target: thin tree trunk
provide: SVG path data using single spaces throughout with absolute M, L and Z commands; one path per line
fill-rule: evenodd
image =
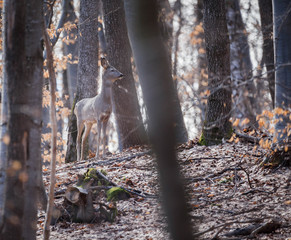
M 278 140 L 274 143 L 280 148 L 286 148 L 280 150 L 283 151 L 288 152 L 289 159 L 288 159 L 291 164 L 290 156 L 291 158 L 291 136 L 290 132 L 291 120 L 290 116 L 291 98 L 291 49 L 290 45 L 291 41 L 291 4 L 289 0 L 281 1 L 273 0 L 274 12 L 274 35 L 275 57 L 275 65 L 276 69 L 275 76 L 275 107 L 287 112 L 287 115 L 282 113 L 281 114 L 279 110 L 276 114 L 277 122 L 275 126 L 275 138 Z M 288 151 L 285 150 L 288 145 Z
M 263 36 L 263 63 L 266 67 L 269 86 L 269 90 L 271 95 L 272 103 L 273 108 L 274 108 L 275 102 L 275 93 L 274 95 L 275 87 L 275 78 L 274 57 L 273 32 L 273 20 L 272 16 L 273 12 L 272 0 L 258 0 L 260 12 L 261 26 L 261 28 Z
M 175 34 L 174 39 L 174 49 L 173 47 L 174 54 L 173 65 L 173 69 L 172 69 L 175 86 L 177 89 L 177 74 L 178 64 L 179 46 L 179 39 L 183 25 L 182 9 L 182 5 L 181 0 L 176 0 L 174 8 L 175 12 L 176 15 L 177 13 L 178 19 L 178 28 Z M 171 58 L 170 59 L 171 61 Z
M 202 135 L 200 141 L 202 144 L 209 145 L 221 143 L 222 139 L 230 137 L 231 133 L 231 125 L 229 121 L 231 108 L 231 97 L 230 74 L 230 57 L 229 42 L 225 11 L 225 1 L 208 0 L 204 0 L 204 28 L 209 75 L 208 76 L 208 86 L 210 90 L 210 94 L 208 98 L 206 114 Z
M 117 128 L 119 143 L 119 149 L 122 150 L 129 147 L 146 143 L 146 134 L 140 110 L 132 71 L 131 52 L 130 44 L 128 38 L 124 12 L 123 2 L 119 0 L 104 0 L 103 3 L 104 14 L 105 32 L 108 58 L 109 62 L 121 72 L 123 73 L 124 78 L 113 85 L 113 112 L 114 112 L 117 124 Z
M 242 18 L 240 10 L 239 1 L 235 0 L 233 1 L 226 1 L 227 15 L 226 13 L 227 21 L 227 25 L 229 34 L 230 42 L 230 67 L 231 71 L 233 92 L 235 109 L 234 116 L 240 118 L 244 117 L 249 119 L 251 125 L 254 125 L 256 122 L 255 112 L 256 114 L 255 88 L 252 78 L 252 64 L 250 58 L 250 53 L 248 41 L 244 24 Z
M 78 35 L 78 29 L 79 28 L 75 27 L 67 31 L 63 31 L 65 42 L 64 40 L 63 46 L 63 50 L 64 56 L 71 56 L 71 58 L 69 58 L 69 62 L 67 64 L 67 76 L 68 90 L 70 106 L 72 106 L 74 101 L 74 96 L 76 92 L 77 86 L 77 76 L 78 62 L 77 64 L 78 58 L 78 42 L 79 42 L 77 37 Z M 63 12 L 62 14 L 66 16 L 66 22 L 70 22 L 72 24 L 76 24 L 77 26 L 77 17 L 75 13 L 74 8 L 73 1 L 71 0 L 64 0 L 63 3 Z
M 56 100 L 56 79 L 53 64 L 53 55 L 51 43 L 45 27 L 44 25 L 43 34 L 46 48 L 47 56 L 47 62 L 49 74 L 50 82 L 50 116 L 52 133 L 51 140 L 51 158 L 50 169 L 51 167 L 50 176 L 49 199 L 47 207 L 45 223 L 44 228 L 44 240 L 48 240 L 50 235 L 50 224 L 52 216 L 52 212 L 54 207 L 54 191 L 56 179 L 55 180 L 56 166 L 56 161 L 57 139 L 57 129 L 56 110 L 55 106 Z
M 4 64 L 3 69 L 3 82 L 2 86 L 1 103 L 1 133 L 0 140 L 1 138 L 0 147 L 0 230 L 3 223 L 4 211 L 5 206 L 6 190 L 6 181 L 5 183 L 6 176 L 7 158 L 8 148 L 7 144 L 8 144 L 8 110 L 8 80 L 6 71 L 6 67 Z M 3 49 L 7 48 L 6 47 L 5 44 L 5 40 L 4 38 L 3 45 Z M 7 22 L 6 22 L 2 24 L 6 27 L 7 26 Z M 5 18 L 5 21 L 7 21 L 7 18 Z M 6 64 L 6 62 L 3 63 Z M 6 31 L 5 29 L 4 32 Z M 5 39 L 5 34 L 4 37 Z M 5 55 L 4 58 L 5 60 Z
M 175 108 L 173 102 L 175 88 L 173 82 L 169 65 L 167 52 L 161 36 L 160 29 L 157 22 L 157 1 L 151 0 L 144 1 L 126 0 L 124 2 L 127 23 L 130 40 L 143 92 L 145 103 L 148 111 L 149 121 L 149 134 L 155 151 L 157 155 L 158 169 L 159 170 L 164 207 L 166 212 L 170 231 L 172 235 L 172 239 L 180 239 L 187 240 L 193 239 L 191 235 L 191 227 L 189 217 L 187 213 L 186 203 L 184 191 L 179 173 L 177 161 L 175 153 L 175 131 L 174 127 L 175 119 Z
M 173 39 L 173 18 L 174 12 L 172 9 L 168 0 L 161 0 L 159 1 L 158 2 L 158 7 L 159 13 L 158 21 L 161 32 L 162 37 L 166 46 L 166 51 L 167 49 L 168 53 L 169 62 L 172 63 L 172 59 Z M 174 78 L 174 82 L 176 85 L 176 80 L 175 78 L 176 74 L 173 73 Z M 172 64 L 170 64 L 171 69 L 172 68 Z
M 74 107 L 76 102 L 84 98 L 92 97 L 97 94 L 98 62 L 99 50 L 98 43 L 98 14 L 100 6 L 100 1 L 90 0 L 81 0 L 80 5 L 80 14 L 78 30 L 79 30 L 79 58 L 77 80 L 77 93 L 73 104 L 71 118 L 70 116 L 68 138 L 66 158 L 65 157 L 65 162 L 77 161 L 76 141 L 77 133 L 77 126 L 76 117 L 73 113 Z
M 193 37 L 193 43 L 195 44 L 198 54 L 197 60 L 198 62 L 198 68 L 195 77 L 198 81 L 199 86 L 198 89 L 198 96 L 201 97 L 199 107 L 201 111 L 200 117 L 201 117 L 200 123 L 203 123 L 205 119 L 206 109 L 206 104 L 205 100 L 202 99 L 206 97 L 204 93 L 207 88 L 208 82 L 207 76 L 208 72 L 207 65 L 206 51 L 205 40 L 205 36 L 203 26 L 203 0 L 198 0 L 196 5 L 195 12 L 196 19 L 194 32 L 195 34 Z M 201 131 L 202 127 L 201 125 L 200 129 Z

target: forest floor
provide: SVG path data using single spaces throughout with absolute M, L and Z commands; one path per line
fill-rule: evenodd
M 190 201 L 192 221 L 199 225 L 200 239 L 291 239 L 291 168 L 281 168 L 276 171 L 262 168 L 258 165 L 267 152 L 260 148 L 254 149 L 254 145 L 249 143 L 226 143 L 221 145 L 208 147 L 198 145 L 191 140 L 188 144 L 182 145 L 177 148 L 178 161 L 186 181 L 186 186 Z M 166 225 L 166 221 L 158 198 L 134 196 L 128 199 L 115 202 L 119 213 L 113 223 L 105 221 L 87 224 L 83 223 L 57 222 L 51 229 L 51 239 L 61 240 L 118 239 L 157 240 L 170 239 Z M 103 169 L 107 172 L 107 176 L 110 180 L 119 185 L 153 195 L 158 196 L 159 192 L 158 176 L 155 157 L 149 153 L 148 148 L 133 148 L 120 153 L 108 156 L 103 160 L 93 159 L 70 164 L 62 164 L 57 167 L 57 183 L 56 192 L 65 190 L 68 185 L 76 184 L 77 174 L 83 173 L 89 168 Z M 40 211 L 38 223 L 38 239 L 42 239 L 42 231 L 44 223 L 44 213 Z M 49 171 L 44 171 L 45 180 L 48 185 Z M 237 235 L 235 230 L 244 231 L 246 235 Z M 55 203 L 61 203 L 64 198 L 58 198 Z M 109 204 L 105 198 L 104 204 Z M 93 206 L 98 208 L 97 204 Z

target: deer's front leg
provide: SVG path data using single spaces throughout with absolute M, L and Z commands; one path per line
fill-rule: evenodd
M 102 130 L 103 134 L 103 151 L 102 156 L 104 159 L 105 155 L 107 142 L 106 139 L 107 141 L 106 129 L 108 121 L 109 120 L 107 120 L 103 122 Z
M 97 123 L 97 145 L 96 156 L 98 159 L 99 155 L 100 140 L 101 136 L 101 124 L 102 124 L 101 120 L 98 120 Z
M 81 160 L 84 160 L 84 152 L 86 140 L 90 132 L 92 125 L 91 123 L 87 123 L 86 125 L 85 123 L 85 130 L 82 137 L 82 141 L 81 156 Z
M 77 119 L 77 137 L 76 141 L 77 157 L 77 161 L 81 160 L 80 159 L 80 143 L 82 132 L 84 128 L 84 124 L 82 122 L 80 123 Z

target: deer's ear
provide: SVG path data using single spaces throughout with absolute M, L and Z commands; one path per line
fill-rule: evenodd
M 107 69 L 109 66 L 109 64 L 107 60 L 103 57 L 101 59 L 101 66 L 105 69 Z

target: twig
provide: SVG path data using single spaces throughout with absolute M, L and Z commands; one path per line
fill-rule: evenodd
M 242 195 L 245 195 L 258 192 L 269 194 L 273 194 L 273 192 L 263 190 L 257 189 L 252 189 L 246 192 L 242 193 Z
M 114 158 L 104 161 L 96 161 L 97 159 L 96 157 L 86 160 L 89 161 L 95 161 L 91 163 L 86 167 L 96 166 L 94 165 L 99 165 L 103 166 L 104 165 L 108 165 L 114 162 L 130 161 L 131 159 L 142 156 L 147 155 L 152 153 L 152 150 L 150 150 L 143 152 L 134 154 L 126 157 L 120 158 Z
M 212 238 L 212 240 L 217 239 L 217 238 L 219 234 L 220 233 L 226 228 L 226 224 L 225 226 L 222 226 Z
M 257 206 L 253 208 L 239 212 L 231 214 L 234 216 L 241 215 L 247 213 L 261 210 L 264 206 L 265 205 L 261 205 Z
M 196 182 L 206 180 L 211 178 L 216 177 L 228 171 L 232 171 L 237 170 L 237 167 L 228 167 L 230 168 L 226 168 L 220 171 L 221 172 L 214 173 L 204 177 L 199 177 L 190 179 L 188 178 L 187 180 L 192 183 L 192 182 Z
M 253 188 L 251 184 L 250 177 L 249 178 L 249 173 L 241 166 L 240 165 L 241 170 L 245 172 L 247 176 L 247 178 L 250 188 Z

